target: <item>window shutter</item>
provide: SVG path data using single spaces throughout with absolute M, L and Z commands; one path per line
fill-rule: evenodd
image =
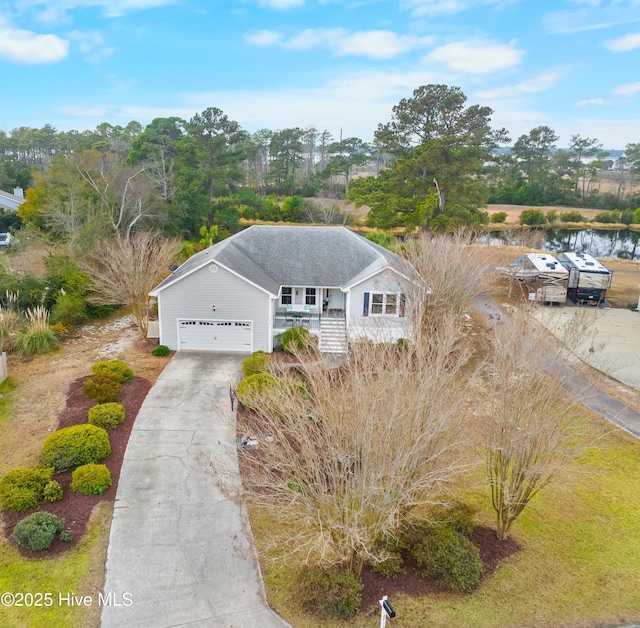
M 400 296 L 400 300 L 399 305 L 400 306 L 399 310 L 399 314 L 400 318 L 405 316 L 406 304 L 406 298 L 405 294 L 401 294 Z
M 363 316 L 368 316 L 369 314 L 369 303 L 370 293 L 365 291 L 364 295 Z

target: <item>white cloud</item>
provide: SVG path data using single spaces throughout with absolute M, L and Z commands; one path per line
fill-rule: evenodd
M 387 30 L 357 31 L 352 33 L 343 28 L 334 28 L 330 29 L 306 29 L 284 41 L 281 33 L 266 30 L 246 37 L 247 42 L 260 46 L 280 45 L 284 50 L 304 51 L 323 46 L 330 50 L 336 56 L 364 56 L 377 59 L 388 59 L 417 48 L 426 47 L 432 42 L 432 37 L 421 37 L 413 35 L 403 35 Z
M 49 63 L 59 61 L 67 56 L 69 43 L 68 41 L 51 34 L 42 35 L 31 31 L 7 28 L 0 24 L 0 57 L 12 62 L 28 64 Z
M 37 9 L 39 20 L 47 22 L 59 22 L 65 20 L 68 12 L 79 8 L 94 7 L 100 7 L 106 17 L 119 17 L 134 11 L 145 10 L 175 4 L 180 0 L 20 0 L 16 3 L 19 9 Z
M 536 93 L 548 90 L 564 76 L 564 71 L 560 70 L 551 70 L 531 79 L 523 81 L 515 85 L 479 91 L 474 94 L 474 97 L 483 99 L 494 100 L 509 100 L 521 98 L 524 94 Z
M 612 93 L 619 95 L 630 95 L 640 91 L 640 82 L 636 82 L 634 83 L 630 83 L 622 85 L 612 90 L 611 89 Z
M 273 45 L 282 39 L 282 35 L 275 31 L 265 29 L 256 33 L 247 35 L 245 37 L 245 41 L 256 46 L 265 47 Z
M 401 0 L 401 8 L 409 10 L 414 17 L 431 17 L 443 15 L 451 15 L 465 11 L 475 6 L 483 6 L 488 5 L 498 8 L 519 2 L 521 0 Z
M 259 5 L 262 6 L 279 10 L 284 10 L 292 8 L 299 6 L 303 6 L 305 4 L 305 0 L 259 0 Z
M 604 47 L 614 52 L 627 52 L 640 47 L 640 32 L 626 35 L 619 38 L 607 41 L 604 43 Z
M 602 106 L 607 104 L 604 99 L 584 99 L 576 102 L 575 106 L 579 108 L 583 108 L 591 105 Z
M 606 29 L 614 26 L 633 23 L 640 21 L 640 3 L 635 0 L 573 0 L 573 4 L 580 4 L 579 8 L 554 11 L 546 15 L 543 21 L 543 25 L 547 31 L 556 34 L 568 34 L 586 31 Z
M 481 75 L 490 74 L 511 68 L 520 64 L 524 51 L 515 48 L 512 44 L 504 45 L 478 41 L 479 42 L 455 42 L 436 48 L 424 58 L 427 62 L 443 63 L 450 71 Z
M 115 49 L 104 45 L 104 39 L 101 33 L 97 32 L 88 32 L 72 31 L 68 36 L 75 41 L 87 60 L 93 63 L 98 62 L 114 53 Z

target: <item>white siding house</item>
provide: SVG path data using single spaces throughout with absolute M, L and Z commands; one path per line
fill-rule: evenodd
M 347 340 L 365 336 L 375 340 L 394 340 L 407 336 L 406 297 L 409 277 L 416 274 L 401 258 L 343 227 L 253 226 L 191 257 L 149 294 L 158 299 L 159 341 L 172 349 L 251 352 L 257 350 L 272 351 L 275 336 L 293 326 L 302 325 L 320 337 L 320 350 L 342 352 L 346 350 Z

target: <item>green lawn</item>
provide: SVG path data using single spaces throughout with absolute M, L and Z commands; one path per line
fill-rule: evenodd
M 590 627 L 640 621 L 640 443 L 625 433 L 615 432 L 601 440 L 597 449 L 590 450 L 577 460 L 567 478 L 537 496 L 513 527 L 512 534 L 522 546 L 522 551 L 510 559 L 473 594 L 443 594 L 414 598 L 395 596 L 393 603 L 398 615 L 392 623 L 395 628 L 427 625 L 433 628 L 494 628 Z M 346 622 L 330 622 L 313 619 L 301 612 L 295 601 L 295 577 L 292 569 L 281 564 L 271 565 L 262 557 L 269 600 L 296 628 L 340 626 Z M 489 493 L 480 486 L 465 493 L 465 500 L 479 508 L 478 521 L 486 525 L 494 525 Z M 264 547 L 269 538 L 270 522 L 263 517 L 254 517 L 252 521 L 259 546 Z M 375 625 L 372 617 L 357 617 L 350 625 L 361 627 Z
M 96 591 L 100 590 L 111 516 L 111 505 L 103 504 L 91 520 L 88 531 L 75 549 L 52 558 L 26 559 L 4 537 L 0 541 L 0 594 L 51 594 L 52 606 L 32 606 L 31 598 L 25 597 L 23 606 L 6 605 L 7 598 L 2 598 L 4 603 L 0 605 L 0 625 L 4 628 L 75 628 L 94 627 L 98 625 L 100 610 Z M 78 596 L 91 595 L 94 604 L 90 607 L 71 606 L 64 601 L 68 593 Z M 46 596 L 32 599 L 48 604 Z
M 6 378 L 0 385 L 0 425 L 11 417 L 11 409 L 12 409 L 15 399 L 14 391 L 16 387 L 16 384 L 12 378 Z

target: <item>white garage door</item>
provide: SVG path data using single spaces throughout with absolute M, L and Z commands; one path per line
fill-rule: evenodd
M 178 320 L 178 334 L 179 348 L 184 350 L 244 352 L 252 353 L 252 321 L 222 321 L 200 320 Z

